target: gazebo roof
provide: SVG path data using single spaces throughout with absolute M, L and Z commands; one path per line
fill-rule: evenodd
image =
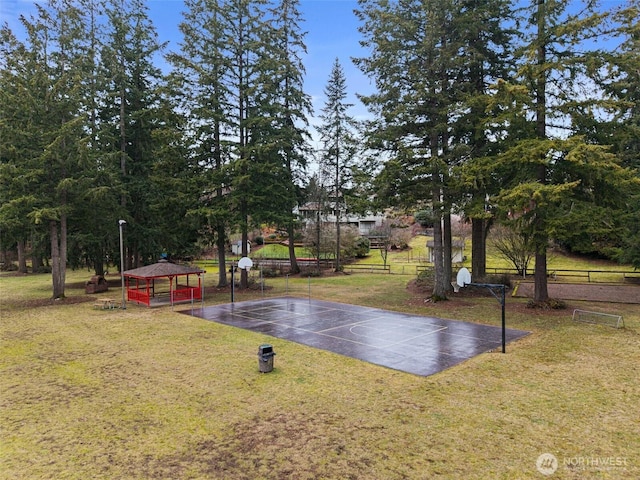
M 204 273 L 204 270 L 197 267 L 174 264 L 165 260 L 157 263 L 138 268 L 125 271 L 123 273 L 125 277 L 146 278 L 153 278 L 179 276 Z

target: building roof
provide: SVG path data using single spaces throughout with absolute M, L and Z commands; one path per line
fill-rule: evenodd
M 157 263 L 125 271 L 123 273 L 125 277 L 148 278 L 152 278 L 178 276 L 204 273 L 204 271 L 197 267 L 174 264 L 165 260 L 162 260 Z
M 465 245 L 465 241 L 463 240 L 455 239 L 453 240 L 452 241 L 452 247 L 458 248 L 462 248 L 463 249 Z M 427 247 L 433 247 L 436 245 L 435 244 L 434 240 L 428 240 L 427 243 Z

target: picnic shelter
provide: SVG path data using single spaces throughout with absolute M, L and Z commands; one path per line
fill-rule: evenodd
M 123 272 L 126 286 L 127 300 L 148 306 L 167 302 L 172 304 L 203 299 L 203 275 L 205 271 L 197 267 L 175 264 L 163 259 L 156 263 Z M 197 284 L 191 281 L 192 276 L 197 276 Z

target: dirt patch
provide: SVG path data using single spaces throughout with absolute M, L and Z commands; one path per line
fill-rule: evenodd
M 598 302 L 640 304 L 640 285 L 604 284 L 584 284 L 548 283 L 548 297 L 568 301 L 574 300 Z M 487 289 L 482 287 L 466 287 L 457 293 L 451 293 L 449 300 L 461 305 L 465 305 L 465 299 L 487 296 Z M 514 288 L 506 290 L 507 297 L 524 298 L 534 298 L 534 284 L 530 282 L 518 282 Z M 411 281 L 407 287 L 412 296 L 411 304 L 422 304 L 431 293 L 431 287 L 419 287 L 415 281 Z
M 597 284 L 592 283 L 586 284 L 548 283 L 548 289 L 549 297 L 565 300 L 575 300 L 616 303 L 640 304 L 640 286 L 635 285 Z M 533 298 L 534 286 L 533 282 L 520 282 L 516 287 L 514 291 L 513 296 L 521 298 Z
M 94 297 L 76 296 L 71 296 L 58 299 L 47 298 L 43 299 L 19 300 L 9 299 L 3 302 L 6 306 L 21 308 L 35 308 L 56 305 L 66 305 L 84 303 L 94 301 Z

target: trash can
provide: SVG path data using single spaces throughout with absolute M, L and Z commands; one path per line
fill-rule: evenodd
M 259 367 L 259 371 L 263 373 L 267 373 L 273 371 L 273 358 L 275 355 L 272 345 L 268 344 L 260 345 L 258 353 Z

